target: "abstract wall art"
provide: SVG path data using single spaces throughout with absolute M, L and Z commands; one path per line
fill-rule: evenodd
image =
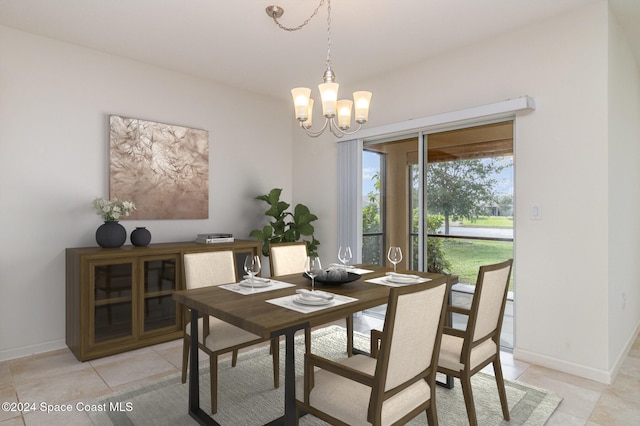
M 137 209 L 126 219 L 208 219 L 209 165 L 208 131 L 112 115 L 110 119 L 110 197 L 134 202 Z

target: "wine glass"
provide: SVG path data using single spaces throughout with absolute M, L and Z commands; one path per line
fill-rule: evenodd
M 349 246 L 341 246 L 339 249 L 338 254 L 338 258 L 345 268 L 346 268 L 348 263 L 350 262 L 352 258 L 352 254 L 351 250 Z
M 245 259 L 244 265 L 244 269 L 246 273 L 250 276 L 249 281 L 252 285 L 254 281 L 254 276 L 258 274 L 261 269 L 261 264 L 260 257 L 256 255 L 247 255 Z
M 312 292 L 314 289 L 315 281 L 315 277 L 319 274 L 322 269 L 321 263 L 319 257 L 315 256 L 308 256 L 305 262 L 305 273 L 310 277 L 312 281 Z
M 393 263 L 394 267 L 394 273 L 396 272 L 396 268 L 398 263 L 402 262 L 402 252 L 400 247 L 390 247 L 388 251 L 388 253 L 387 257 L 390 262 Z

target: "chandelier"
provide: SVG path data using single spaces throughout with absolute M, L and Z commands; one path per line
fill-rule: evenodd
M 335 80 L 335 75 L 332 68 L 331 53 L 331 0 L 326 0 L 328 5 L 327 29 L 327 48 L 326 69 L 323 76 L 324 82 L 318 85 L 322 104 L 323 115 L 325 119 L 324 125 L 317 131 L 311 130 L 313 122 L 313 110 L 314 100 L 310 97 L 311 89 L 304 87 L 295 88 L 291 90 L 294 104 L 296 118 L 299 122 L 301 128 L 311 137 L 317 137 L 328 129 L 338 138 L 356 133 L 368 119 L 369 106 L 372 93 L 365 91 L 357 91 L 353 93 L 353 101 L 346 99 L 338 101 L 338 89 L 339 85 Z M 292 28 L 284 26 L 277 21 L 284 14 L 284 9 L 278 6 L 267 6 L 266 12 L 280 28 L 286 31 L 297 31 L 306 26 L 312 18 L 316 16 L 319 10 L 323 5 L 325 0 L 321 0 L 314 12 L 300 25 Z M 352 111 L 355 104 L 355 121 L 358 127 L 350 132 Z

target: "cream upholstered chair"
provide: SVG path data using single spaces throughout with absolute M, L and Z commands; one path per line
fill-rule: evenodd
M 274 243 L 269 245 L 269 258 L 271 274 L 273 276 L 287 275 L 297 273 L 304 273 L 305 262 L 308 255 L 307 246 L 305 242 L 294 242 L 292 243 Z
M 214 317 L 206 316 L 208 320 L 198 319 L 199 347 L 209 355 L 211 383 L 211 403 L 212 413 L 217 413 L 217 371 L 218 355 L 233 351 L 232 366 L 236 366 L 238 349 L 264 341 L 262 337 L 246 331 Z M 220 251 L 184 254 L 184 264 L 187 289 L 237 282 L 234 253 L 230 250 Z M 190 323 L 187 323 L 183 345 L 182 376 L 182 383 L 186 382 L 187 369 L 190 346 Z M 273 359 L 274 386 L 279 388 L 279 350 L 274 350 L 273 345 L 277 345 L 277 339 L 271 339 Z
M 445 327 L 443 334 L 437 371 L 459 378 L 461 383 L 468 417 L 471 426 L 477 425 L 477 420 L 471 385 L 471 376 L 479 371 L 487 365 L 492 362 L 504 418 L 507 422 L 510 418 L 500 359 L 500 335 L 513 261 L 512 259 L 504 262 L 480 267 L 474 294 L 470 309 L 448 306 L 450 312 L 468 315 L 466 330 L 461 330 Z
M 271 274 L 273 276 L 287 275 L 304 272 L 305 262 L 308 256 L 307 246 L 305 242 L 295 242 L 291 243 L 274 243 L 269 245 L 269 258 Z M 347 339 L 347 352 L 350 357 L 353 352 L 353 318 L 350 314 L 346 319 Z M 305 329 L 305 346 L 308 353 L 311 349 L 311 341 L 310 328 Z
M 358 354 L 339 362 L 334 362 L 310 353 L 305 354 L 304 377 L 296 382 L 296 408 L 298 416 L 303 412 L 312 414 L 334 425 L 360 425 L 367 424 L 380 425 L 403 424 L 426 410 L 429 426 L 438 425 L 435 398 L 435 378 L 448 290 L 447 277 L 441 277 L 425 283 L 391 288 L 383 331 L 372 335 L 372 353 L 376 358 Z

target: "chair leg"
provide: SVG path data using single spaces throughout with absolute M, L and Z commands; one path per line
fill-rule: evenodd
M 210 384 L 211 406 L 211 410 L 212 414 L 217 414 L 217 390 L 218 362 L 218 358 L 217 354 L 209 354 L 210 368 Z
M 232 355 L 232 367 L 235 367 L 237 364 L 238 352 L 237 348 L 236 350 L 233 350 Z
M 271 338 L 271 343 L 270 347 L 273 360 L 274 388 L 279 388 L 279 364 L 280 366 L 279 357 L 279 337 Z
M 350 358 L 353 354 L 353 315 L 349 314 L 346 318 L 347 340 L 347 354 Z
M 432 398 L 430 405 L 429 405 L 426 410 L 426 414 L 429 426 L 437 426 L 438 424 L 437 413 L 435 405 Z
M 506 394 L 505 386 L 504 381 L 499 354 L 493 364 L 494 372 L 499 395 L 503 413 L 503 416 L 506 421 L 510 421 L 510 416 Z
M 462 373 L 460 378 L 466 409 L 469 422 L 470 426 L 477 426 L 477 420 L 475 408 L 471 386 L 470 375 Z
M 182 372 L 181 383 L 186 383 L 187 371 L 188 362 L 189 358 L 190 346 L 190 341 L 189 337 L 185 334 L 183 341 L 182 367 Z
M 311 353 L 311 331 L 309 327 L 308 327 L 304 329 L 305 337 L 305 347 L 306 353 Z

